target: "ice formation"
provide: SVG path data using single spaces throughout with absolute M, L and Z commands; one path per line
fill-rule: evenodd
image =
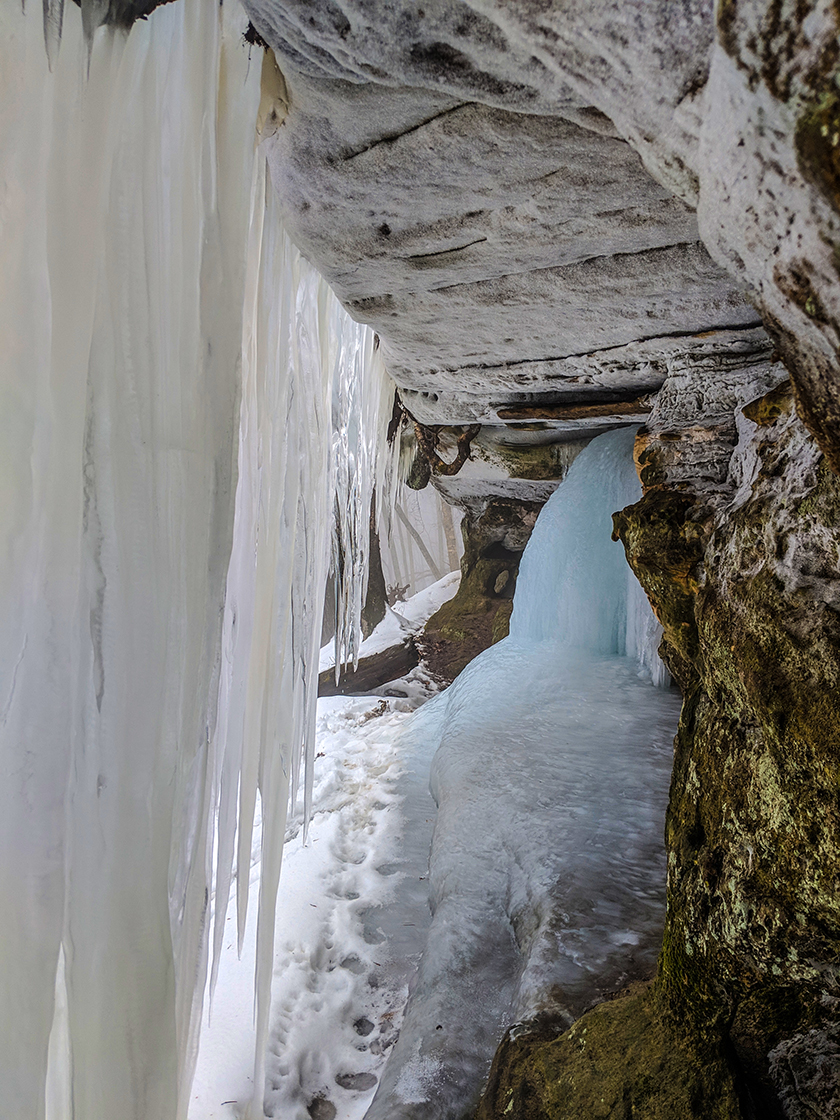
M 257 1057 L 254 1084 L 262 1085 L 270 999 L 274 921 L 289 792 L 297 789 L 300 766 L 306 753 L 305 818 L 311 797 L 311 753 L 314 739 L 321 616 L 330 549 L 330 524 L 334 525 L 332 554 L 340 569 L 337 650 L 341 658 L 352 658 L 361 644 L 360 615 L 365 593 L 370 508 L 375 495 L 388 492 L 381 424 L 393 391 L 375 354 L 373 333 L 351 321 L 318 273 L 302 259 L 282 229 L 263 160 L 258 156 L 246 307 L 238 490 L 223 632 L 218 755 L 220 769 L 217 898 L 227 898 L 236 846 L 237 908 L 240 945 L 244 934 L 249 890 L 252 829 L 258 791 L 262 807 L 262 863 L 257 940 Z M 217 971 L 226 911 L 218 905 L 215 912 L 213 974 Z
M 400 484 L 392 502 L 390 533 L 387 540 L 382 542 L 382 562 L 387 585 L 396 589 L 405 597 L 410 597 L 439 580 L 447 573 L 458 570 L 463 547 L 460 531 L 461 510 L 448 504 L 431 484 L 418 492 Z
M 641 492 L 632 459 L 633 429 L 624 429 L 598 438 L 583 451 L 541 513 L 521 565 L 510 636 L 476 658 L 449 689 L 420 710 L 408 731 L 416 758 L 434 756 L 431 787 L 439 804 L 430 864 L 431 929 L 403 1026 L 367 1118 L 395 1120 L 461 1117 L 473 1106 L 499 1039 L 508 1026 L 543 1013 L 568 1023 L 594 998 L 653 967 L 661 935 L 665 874 L 662 832 L 679 700 L 674 690 L 650 687 L 657 627 L 611 535 L 611 513 L 639 498 Z
M 228 879 L 237 818 L 248 841 L 257 788 L 262 798 L 264 851 L 257 982 L 265 1021 L 275 895 L 289 780 L 313 722 L 318 631 L 333 483 L 346 489 L 338 504 L 353 520 L 345 536 L 347 600 L 357 604 L 365 578 L 364 555 L 352 538 L 367 518 L 374 478 L 373 432 L 386 390 L 375 370 L 356 391 L 360 368 L 373 357 L 373 336 L 348 320 L 323 282 L 292 248 L 275 220 L 262 160 L 253 150 L 261 77 L 241 41 L 246 19 L 233 5 L 182 0 L 124 32 L 101 28 L 84 43 L 81 14 L 69 5 L 58 50 L 60 4 L 47 5 L 48 68 L 40 11 L 6 3 L 0 12 L 0 342 L 2 346 L 2 613 L 0 621 L 0 906 L 5 922 L 0 957 L 0 1113 L 11 1120 L 172 1119 L 185 1114 L 204 990 L 216 812 L 218 877 Z M 250 843 L 238 851 L 242 920 L 250 877 Z M 353 452 L 351 471 L 338 478 L 336 458 Z

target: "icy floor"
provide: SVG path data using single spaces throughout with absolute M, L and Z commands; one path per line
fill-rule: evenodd
M 291 1120 L 360 1120 L 370 1103 L 380 1071 L 398 1031 L 410 979 L 416 967 L 429 923 L 427 875 L 434 811 L 428 788 L 430 758 L 399 743 L 399 731 L 414 707 L 431 693 L 429 682 L 417 671 L 400 684 L 407 697 L 340 697 L 319 699 L 312 824 L 304 847 L 299 812 L 291 819 L 285 848 L 278 906 L 266 1115 Z M 239 1120 L 251 1095 L 254 1040 L 253 1015 L 256 909 L 251 909 L 241 961 L 237 959 L 235 909 L 232 897 L 215 999 L 202 1034 L 189 1120 Z M 362 646 L 363 656 L 386 648 L 420 627 L 457 589 L 459 573 L 451 573 L 390 612 Z M 321 668 L 332 665 L 332 647 L 324 647 Z M 256 845 L 251 877 L 258 880 L 259 868 Z
M 419 712 L 406 739 L 441 744 L 431 766 L 431 782 L 439 803 L 431 855 L 430 890 L 434 916 L 402 1029 L 368 1120 L 453 1120 L 474 1107 L 498 1042 L 507 1027 L 542 1013 L 567 1024 L 605 994 L 652 972 L 660 946 L 664 913 L 665 864 L 662 834 L 680 696 L 676 690 L 654 689 L 628 658 L 589 654 L 550 643 L 524 648 L 506 639 L 475 659 L 451 687 Z
M 405 699 L 341 698 L 320 699 L 314 795 L 315 815 L 304 847 L 299 817 L 291 823 L 284 858 L 276 939 L 266 1115 L 291 1120 L 356 1120 L 363 1117 L 400 1024 L 409 978 L 415 967 L 429 921 L 426 879 L 434 806 L 426 791 L 425 820 L 415 821 L 407 844 L 401 843 L 403 801 L 413 782 L 395 739 L 411 708 Z M 230 1120 L 240 1117 L 251 1093 L 254 920 L 249 920 L 247 940 L 241 962 L 236 957 L 233 907 L 209 1026 L 203 1032 L 189 1120 Z M 380 920 L 383 906 L 398 898 L 399 929 Z

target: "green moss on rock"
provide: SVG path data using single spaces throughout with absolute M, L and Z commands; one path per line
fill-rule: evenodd
M 679 1028 L 652 985 L 639 985 L 617 998 L 599 1005 L 558 1036 L 550 1024 L 533 1023 L 513 1028 L 501 1045 L 494 1060 L 487 1089 L 476 1114 L 476 1120 L 666 1120 L 740 1120 L 741 1116 L 735 1077 L 723 1053 L 698 1055 L 690 1036 Z
M 464 518 L 462 525 L 465 547 L 461 565 L 462 575 L 457 593 L 432 616 L 417 644 L 425 664 L 442 681 L 451 682 L 478 653 L 507 636 L 520 560 L 542 503 L 499 498 L 490 501 L 479 518 Z
M 510 445 L 496 444 L 493 448 L 493 453 L 501 462 L 512 478 L 535 481 L 553 481 L 564 476 L 575 454 L 580 448 L 580 444 L 556 443 Z
M 816 186 L 836 211 L 840 212 L 840 93 L 836 87 L 830 85 L 820 98 L 811 104 L 801 115 L 797 125 L 795 141 L 800 168 L 804 176 Z

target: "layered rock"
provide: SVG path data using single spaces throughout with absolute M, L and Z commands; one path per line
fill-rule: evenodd
M 683 155 L 676 155 L 667 120 L 697 82 L 698 14 L 665 17 L 663 5 L 626 17 L 604 4 L 601 16 L 624 33 L 624 59 L 607 37 L 600 45 L 590 36 L 591 6 L 531 23 L 518 8 L 477 13 L 474 5 L 436 3 L 422 8 L 407 4 L 284 4 L 255 0 L 248 6 L 257 26 L 274 49 L 284 77 L 283 120 L 266 145 L 290 234 L 328 278 L 347 308 L 380 332 L 386 363 L 412 416 L 423 424 L 527 424 L 535 411 L 557 442 L 646 414 L 638 400 L 661 386 L 669 362 L 707 347 L 707 331 L 723 340 L 758 323 L 756 313 L 699 242 Z M 642 60 L 634 20 L 653 26 L 660 16 L 675 40 L 660 44 L 669 57 L 668 81 L 658 80 L 654 100 L 630 94 L 628 68 L 659 71 L 661 60 Z M 659 165 L 678 168 L 682 199 L 650 175 L 638 151 L 657 148 Z M 623 106 L 622 124 L 604 113 L 606 103 Z M 644 129 L 626 116 L 635 106 L 646 121 Z M 577 67 L 573 77 L 563 74 L 561 63 Z M 680 150 L 693 146 L 680 129 Z
M 704 1048 L 730 1052 L 758 1116 L 840 1116 L 840 1051 L 837 1046 L 840 931 L 836 875 L 840 813 L 837 791 L 840 661 L 840 591 L 838 587 L 840 484 L 797 415 L 787 381 L 744 407 L 738 419 L 741 437 L 728 468 L 729 502 L 674 474 L 668 462 L 670 447 L 659 455 L 664 428 L 648 439 L 642 476 L 651 486 L 644 500 L 615 519 L 630 560 L 665 625 L 668 659 L 686 691 L 666 831 L 669 854 L 669 909 L 659 984 L 669 1005 Z
M 727 0 L 714 15 L 709 3 L 575 3 L 556 8 L 509 0 L 424 4 L 250 0 L 249 9 L 289 78 L 291 112 L 272 159 L 290 228 L 356 314 L 380 328 L 397 381 L 430 394 L 467 388 L 469 379 L 531 361 L 558 361 L 556 389 L 563 386 L 562 359 L 631 341 L 750 320 L 733 289 L 699 249 L 692 214 L 676 200 L 698 208 L 701 238 L 716 260 L 752 291 L 798 385 L 801 413 L 836 466 L 838 419 L 838 179 L 837 11 L 828 0 Z

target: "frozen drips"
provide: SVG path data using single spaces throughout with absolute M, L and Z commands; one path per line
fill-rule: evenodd
M 616 654 L 633 658 L 660 683 L 665 682 L 656 650 L 662 635 L 646 597 L 626 562 L 622 547 L 611 540 L 613 513 L 641 499 L 642 493 L 632 456 L 635 428 L 626 428 L 609 433 L 594 440 L 574 462 L 564 480 L 541 511 L 521 563 L 510 629 L 511 640 L 523 644 L 551 640 L 595 653 Z
M 285 238 L 254 140 L 261 76 L 242 39 L 248 21 L 237 5 L 188 0 L 162 6 L 127 32 L 99 26 L 103 4 L 84 0 L 83 10 L 51 0 L 45 6 L 48 65 L 40 4 L 0 4 L 0 350 L 0 510 L 3 538 L 0 556 L 0 908 L 0 1115 L 9 1120 L 43 1120 L 48 1080 L 50 1119 L 172 1120 L 186 1111 L 204 993 L 215 844 L 218 879 L 230 883 L 237 822 L 240 920 L 248 897 L 254 801 L 261 795 L 264 851 L 257 983 L 262 1023 L 270 974 L 271 934 L 288 789 L 312 738 L 321 611 L 332 511 L 341 508 L 347 633 L 353 635 L 364 582 L 379 412 L 388 390 L 368 329 L 351 323 L 323 282 Z

